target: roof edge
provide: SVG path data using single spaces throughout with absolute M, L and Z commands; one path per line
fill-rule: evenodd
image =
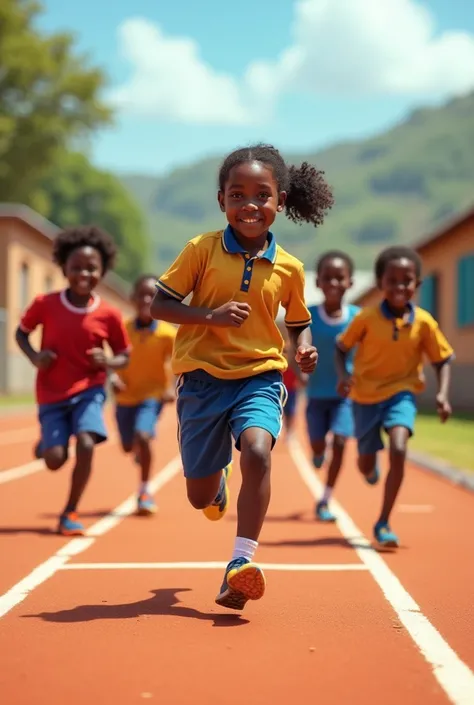
M 19 203 L 0 203 L 0 219 L 15 219 L 25 223 L 44 236 L 51 240 L 61 231 L 61 228 L 53 223 L 43 216 L 26 205 Z M 131 289 L 130 283 L 125 280 L 113 271 L 109 271 L 103 279 L 103 283 L 105 283 L 116 293 L 123 297 L 128 299 Z

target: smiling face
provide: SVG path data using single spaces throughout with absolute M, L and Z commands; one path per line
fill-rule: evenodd
M 152 319 L 150 311 L 150 305 L 156 292 L 156 279 L 148 278 L 140 282 L 135 289 L 132 296 L 132 300 L 135 306 L 138 319 L 143 323 L 150 323 Z
M 343 297 L 346 292 L 352 285 L 352 280 L 350 270 L 347 262 L 343 259 L 339 257 L 334 257 L 323 261 L 317 276 L 316 284 L 323 292 L 326 303 L 333 307 L 339 307 Z
M 66 261 L 64 268 L 64 274 L 68 280 L 71 293 L 77 300 L 79 304 L 88 300 L 92 292 L 102 278 L 103 270 L 102 258 L 98 250 L 89 246 L 83 246 L 73 250 Z
M 276 213 L 282 210 L 286 199 L 286 193 L 278 190 L 278 185 L 275 180 L 272 170 L 260 162 L 253 161 L 237 165 L 231 169 L 224 187 L 224 191 L 219 191 L 218 196 L 219 204 L 234 232 L 243 245 L 247 243 L 264 244 L 268 231 L 275 219 Z
M 394 312 L 401 312 L 405 309 L 408 302 L 412 299 L 414 294 L 420 283 L 417 273 L 415 263 L 407 258 L 401 258 L 388 262 L 384 272 L 379 282 L 379 287 L 383 292 L 390 307 Z

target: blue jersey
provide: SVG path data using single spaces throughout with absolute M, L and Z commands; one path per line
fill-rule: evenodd
M 318 362 L 315 372 L 309 376 L 308 385 L 306 389 L 309 398 L 330 399 L 336 399 L 340 398 L 336 390 L 337 382 L 337 376 L 335 364 L 335 344 L 337 336 L 343 332 L 361 308 L 354 305 L 343 305 L 341 318 L 332 318 L 327 315 L 322 305 L 309 307 L 312 317 L 311 328 L 313 343 L 318 350 Z M 352 351 L 347 357 L 347 371 L 352 374 L 353 364 L 353 355 Z

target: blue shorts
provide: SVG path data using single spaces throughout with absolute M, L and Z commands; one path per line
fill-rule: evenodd
M 81 433 L 90 433 L 96 435 L 96 443 L 100 443 L 108 439 L 103 416 L 103 409 L 106 397 L 105 389 L 101 386 L 94 386 L 74 396 L 58 402 L 39 405 L 38 416 L 41 428 L 41 449 L 44 451 L 56 446 L 67 447 L 71 436 L 76 436 Z
M 141 433 L 145 434 L 150 438 L 155 438 L 155 433 L 156 425 L 163 406 L 161 401 L 154 399 L 147 399 L 136 405 L 129 406 L 117 404 L 116 409 L 116 420 L 121 440 L 123 446 L 132 446 L 135 433 Z
M 416 400 L 414 394 L 410 392 L 401 392 L 381 402 L 369 405 L 353 402 L 355 427 L 359 454 L 373 454 L 383 449 L 384 445 L 382 438 L 382 429 L 387 432 L 392 428 L 399 426 L 407 428 L 412 436 L 417 412 Z
M 297 397 L 298 395 L 297 390 L 287 390 L 287 399 L 286 403 L 284 407 L 284 415 L 291 418 L 295 416 L 297 401 Z
M 349 437 L 354 436 L 354 423 L 351 400 L 342 398 L 322 399 L 316 398 L 309 398 L 306 410 L 306 417 L 308 433 L 311 442 L 324 441 L 328 432 L 332 432 L 334 436 Z
M 248 428 L 257 427 L 266 430 L 273 438 L 273 446 L 281 433 L 283 410 L 287 394 L 281 375 L 277 370 L 238 380 L 220 380 L 199 369 L 194 372 L 182 374 L 178 381 L 177 390 L 178 437 L 185 478 L 204 478 L 222 470 L 232 460 L 232 437 L 234 438 L 236 450 L 240 450 L 240 436 Z

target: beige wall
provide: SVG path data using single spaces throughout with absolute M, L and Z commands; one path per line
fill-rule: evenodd
M 441 328 L 455 350 L 457 364 L 474 364 L 474 324 L 460 329 L 457 325 L 457 268 L 458 260 L 463 256 L 474 252 L 474 217 L 468 221 L 425 247 L 420 251 L 423 261 L 423 276 L 434 274 L 439 276 L 439 310 L 437 318 Z
M 3 327 L 0 336 L 0 344 L 2 344 L 3 372 L 0 368 L 0 381 L 5 391 L 12 392 L 30 391 L 34 383 L 35 370 L 19 350 L 14 339 L 15 331 L 23 311 L 36 295 L 52 290 L 57 290 L 65 287 L 65 280 L 61 271 L 52 261 L 52 248 L 50 238 L 19 219 L 0 218 L 0 308 L 6 309 L 6 321 L 0 323 Z M 127 296 L 117 291 L 104 280 L 98 287 L 98 293 L 112 305 L 116 306 L 124 316 L 129 316 L 133 310 Z M 31 337 L 33 345 L 39 345 L 41 333 L 38 329 Z

